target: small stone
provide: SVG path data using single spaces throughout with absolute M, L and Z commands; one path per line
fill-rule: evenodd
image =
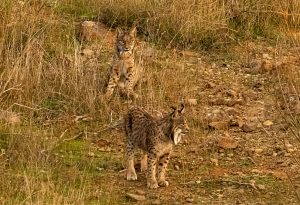
M 216 84 L 212 82 L 207 82 L 206 87 L 207 88 L 212 88 L 216 87 Z
M 258 148 L 254 150 L 256 154 L 261 154 L 264 150 L 260 148 Z
M 265 60 L 261 63 L 261 64 L 260 68 L 261 72 L 268 72 L 273 70 L 273 66 L 272 65 L 269 61 Z
M 95 155 L 95 153 L 93 152 L 88 152 L 88 156 L 90 157 L 94 157 Z
M 263 123 L 264 126 L 269 126 L 273 125 L 273 122 L 270 120 L 267 120 L 264 122 Z
M 238 94 L 235 90 L 229 89 L 226 91 L 226 93 L 228 96 L 236 98 L 238 95 Z
M 230 136 L 227 134 L 226 134 L 218 139 L 218 143 L 219 147 L 223 148 L 224 149 L 234 149 L 238 146 L 238 142 Z
M 209 102 L 213 105 L 226 105 L 227 103 L 225 99 L 221 98 L 217 98 L 217 99 L 210 100 Z
M 229 121 L 225 121 L 226 120 L 222 121 L 217 121 L 209 123 L 209 127 L 213 128 L 217 130 L 227 130 L 229 127 Z
M 140 195 L 145 195 L 145 191 L 139 189 L 135 191 L 137 192 L 136 193 Z
M 186 201 L 190 203 L 194 202 L 194 199 L 190 197 L 189 197 L 185 199 L 187 200 Z
M 86 56 L 92 56 L 94 53 L 94 51 L 90 49 L 83 49 L 81 53 L 82 54 Z
M 217 67 L 216 63 L 212 63 L 211 66 L 212 70 L 213 69 Z
M 160 205 L 161 203 L 162 202 L 158 199 L 156 199 L 150 203 L 153 205 Z
M 265 53 L 262 55 L 263 59 L 271 60 L 272 58 L 269 54 Z
M 127 193 L 126 196 L 127 197 L 136 201 L 142 201 L 146 200 L 146 197 L 143 195 L 134 194 L 130 193 Z
M 239 115 L 239 113 L 236 109 L 232 108 L 228 108 L 226 111 L 227 114 L 232 116 Z
M 257 188 L 260 190 L 265 190 L 266 189 L 265 185 L 263 185 L 259 184 L 258 186 L 257 184 Z
M 103 38 L 105 36 L 104 33 L 101 32 L 101 28 L 99 23 L 91 21 L 85 21 L 81 23 L 80 34 L 80 39 L 83 40 L 90 41 Z M 107 36 L 107 31 L 106 34 Z
M 20 124 L 21 122 L 21 120 L 19 114 L 15 113 L 15 112 L 0 110 L 0 121 L 3 121 L 8 124 Z
M 198 105 L 197 104 L 197 99 L 196 99 L 190 98 L 192 99 L 188 99 L 186 100 L 187 104 L 191 105 L 192 106 Z
M 180 168 L 178 165 L 174 165 L 174 169 L 177 170 L 181 169 Z
M 101 167 L 96 167 L 96 170 L 101 172 L 105 169 Z
M 257 126 L 255 125 L 257 124 L 251 123 L 243 123 L 241 127 L 241 129 L 245 132 L 251 132 L 255 130 Z
M 197 57 L 191 57 L 193 56 L 189 57 L 188 56 L 187 62 L 190 64 L 197 64 L 199 61 Z
M 214 163 L 215 166 L 218 166 L 219 165 L 218 160 L 219 159 L 210 158 L 210 160 L 213 164 Z

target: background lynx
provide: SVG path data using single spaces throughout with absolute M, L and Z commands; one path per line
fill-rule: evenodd
M 135 98 L 138 96 L 134 92 L 134 88 L 140 77 L 140 68 L 136 65 L 135 60 L 136 31 L 137 33 L 136 27 L 133 27 L 128 33 L 119 28 L 118 27 L 116 36 L 115 45 L 115 53 L 112 64 L 109 81 L 107 87 L 105 97 L 110 98 L 113 93 L 116 86 L 120 87 L 121 94 L 125 94 L 129 98 Z
M 159 119 L 155 118 L 141 108 L 133 108 L 130 110 L 125 118 L 125 130 L 127 138 L 127 152 L 128 156 L 127 173 L 127 180 L 137 180 L 137 176 L 134 167 L 134 156 L 135 152 L 138 148 L 144 150 L 144 155 L 141 161 L 141 170 L 147 170 L 147 187 L 153 189 L 157 188 L 159 186 L 167 186 L 170 184 L 165 179 L 166 168 L 170 158 L 170 154 L 174 145 L 178 144 L 181 139 L 181 135 L 188 131 L 188 127 L 185 118 L 183 114 L 184 110 L 184 106 L 182 105 L 178 108 L 173 108 L 172 112 Z M 156 179 L 156 168 L 158 173 L 158 182 Z

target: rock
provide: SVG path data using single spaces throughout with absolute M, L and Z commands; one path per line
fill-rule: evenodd
M 199 62 L 199 58 L 198 57 L 194 57 L 192 56 L 187 58 L 187 63 L 193 65 L 193 64 L 197 64 Z
M 140 195 L 145 195 L 145 191 L 139 189 L 135 191 L 137 192 L 136 193 Z
M 262 55 L 263 59 L 271 60 L 272 58 L 269 54 L 265 53 Z
M 98 27 L 96 22 L 90 21 L 85 21 L 81 23 L 80 37 L 82 41 L 83 40 L 89 41 L 94 40 L 100 37 L 101 35 L 98 33 L 97 28 Z
M 239 126 L 239 124 L 238 119 L 231 118 L 229 122 L 229 126 L 231 127 L 235 126 Z
M 216 87 L 216 84 L 212 82 L 207 82 L 206 84 L 206 88 L 212 88 Z
M 158 205 L 162 204 L 160 200 L 159 199 L 155 199 L 155 200 L 151 202 L 151 205 Z
M 192 51 L 184 50 L 186 51 L 181 51 L 181 54 L 185 57 L 198 57 L 199 55 L 199 53 Z
M 238 142 L 228 134 L 226 132 L 225 135 L 219 138 L 218 141 L 218 146 L 224 149 L 233 149 L 237 148 L 238 144 Z
M 127 192 L 126 197 L 132 199 L 136 201 L 142 201 L 146 200 L 146 197 L 143 195 L 134 194 L 130 193 L 128 193 Z
M 243 123 L 240 127 L 242 131 L 247 132 L 251 132 L 255 130 L 257 126 L 255 123 L 247 122 L 245 123 Z
M 88 152 L 87 156 L 88 155 L 90 157 L 95 157 L 95 153 L 93 152 Z
M 229 126 L 229 121 L 225 120 L 223 121 L 216 121 L 209 123 L 209 127 L 210 127 L 217 130 L 228 130 Z
M 213 163 L 214 163 L 215 166 L 218 166 L 219 165 L 218 160 L 219 159 L 211 158 L 210 157 L 210 161 Z
M 267 60 L 266 60 L 262 61 L 262 62 L 260 66 L 260 70 L 262 73 L 272 71 L 273 70 L 273 66 L 272 63 Z
M 241 105 L 245 102 L 241 99 L 232 99 L 225 101 L 227 106 L 231 107 L 235 105 Z
M 1 110 L 0 111 L 0 121 L 3 121 L 8 124 L 12 124 L 12 125 L 21 123 L 21 121 L 20 117 L 17 113 L 9 111 Z
M 264 150 L 262 148 L 258 148 L 253 151 L 257 154 L 261 154 Z
M 240 114 L 236 109 L 229 107 L 231 108 L 226 109 L 226 112 L 228 115 L 235 116 Z
M 235 90 L 229 89 L 225 91 L 227 92 L 226 93 L 228 96 L 236 98 L 238 95 L 238 94 Z
M 178 165 L 174 165 L 174 169 L 177 170 L 181 169 L 180 168 Z
M 273 125 L 273 122 L 271 120 L 267 120 L 263 122 L 264 127 L 265 126 L 269 126 Z
M 114 35 L 105 25 L 98 22 L 89 21 L 85 21 L 81 23 L 79 32 L 80 36 L 80 40 L 86 41 L 90 41 L 101 40 L 105 39 L 105 43 L 106 42 L 109 44 L 113 45 L 114 39 Z
M 82 50 L 81 54 L 87 56 L 92 56 L 94 53 L 94 51 L 90 49 L 85 48 L 85 49 Z
M 186 102 L 188 104 L 191 106 L 193 106 L 197 105 L 197 99 L 190 98 L 192 99 L 187 99 Z
M 212 69 L 218 68 L 217 67 L 216 63 L 212 63 L 211 66 Z
M 209 101 L 212 105 L 226 105 L 226 103 L 225 99 L 221 98 L 216 98 L 218 99 L 213 99 Z
M 190 197 L 189 197 L 185 199 L 187 200 L 186 201 L 190 203 L 194 202 L 194 199 Z

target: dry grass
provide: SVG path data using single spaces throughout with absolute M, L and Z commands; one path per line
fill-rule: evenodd
M 186 0 L 164 0 L 160 1 L 142 0 L 77 0 L 46 1 L 32 0 L 27 1 L 8 0 L 0 2 L 0 109 L 11 110 L 20 114 L 24 123 L 20 126 L 2 125 L 0 132 L 0 147 L 8 158 L 0 154 L 0 204 L 83 204 L 86 198 L 96 196 L 98 190 L 91 191 L 84 181 L 87 176 L 74 169 L 65 170 L 65 162 L 56 156 L 52 149 L 61 145 L 59 137 L 70 125 L 66 122 L 48 127 L 43 124 L 48 120 L 55 120 L 74 115 L 89 114 L 94 115 L 98 122 L 96 126 L 111 119 L 118 119 L 124 111 L 124 101 L 118 98 L 109 105 L 99 99 L 104 83 L 111 50 L 100 52 L 95 66 L 88 66 L 82 59 L 80 54 L 82 46 L 76 39 L 76 22 L 85 19 L 98 19 L 110 26 L 129 26 L 136 24 L 146 39 L 154 42 L 159 46 L 169 46 L 200 49 L 219 48 L 242 37 L 264 36 L 271 37 L 294 31 L 300 24 L 300 1 L 263 0 L 247 1 L 226 1 L 206 0 L 202 1 Z M 171 60 L 162 50 L 160 64 L 147 64 L 149 72 L 145 86 L 140 88 L 140 92 L 147 92 L 147 96 L 142 95 L 137 103 L 146 107 L 165 108 L 187 97 L 195 95 L 195 91 L 189 90 L 189 85 L 198 81 L 191 74 L 180 81 L 172 80 L 186 74 L 184 69 L 175 57 Z M 108 199 L 102 203 L 118 203 L 112 199 Z M 73 129 L 83 130 L 86 125 L 81 125 Z M 177 88 L 181 88 L 181 95 L 177 93 Z

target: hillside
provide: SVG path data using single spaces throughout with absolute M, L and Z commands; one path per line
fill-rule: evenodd
M 300 161 L 299 124 L 300 106 L 299 22 L 300 4 L 295 1 L 262 1 L 238 3 L 234 1 L 145 1 L 124 0 L 120 1 L 67 1 L 20 1 L 9 0 L 0 3 L 0 57 L 0 203 L 5 204 L 300 204 Z M 170 107 L 184 101 L 187 107 L 188 124 L 192 131 L 174 150 L 167 174 L 170 183 L 170 187 L 151 190 L 146 188 L 145 173 L 138 173 L 138 181 L 130 182 L 125 180 L 125 140 L 121 126 L 122 118 L 130 106 L 139 105 L 156 115 L 170 111 Z M 138 42 L 137 53 L 145 70 L 143 80 L 137 91 L 139 98 L 132 103 L 115 93 L 111 101 L 107 101 L 102 98 L 114 49 L 115 27 L 129 28 L 133 25 L 138 27 Z M 141 201 L 128 197 L 129 193 L 146 197 Z

